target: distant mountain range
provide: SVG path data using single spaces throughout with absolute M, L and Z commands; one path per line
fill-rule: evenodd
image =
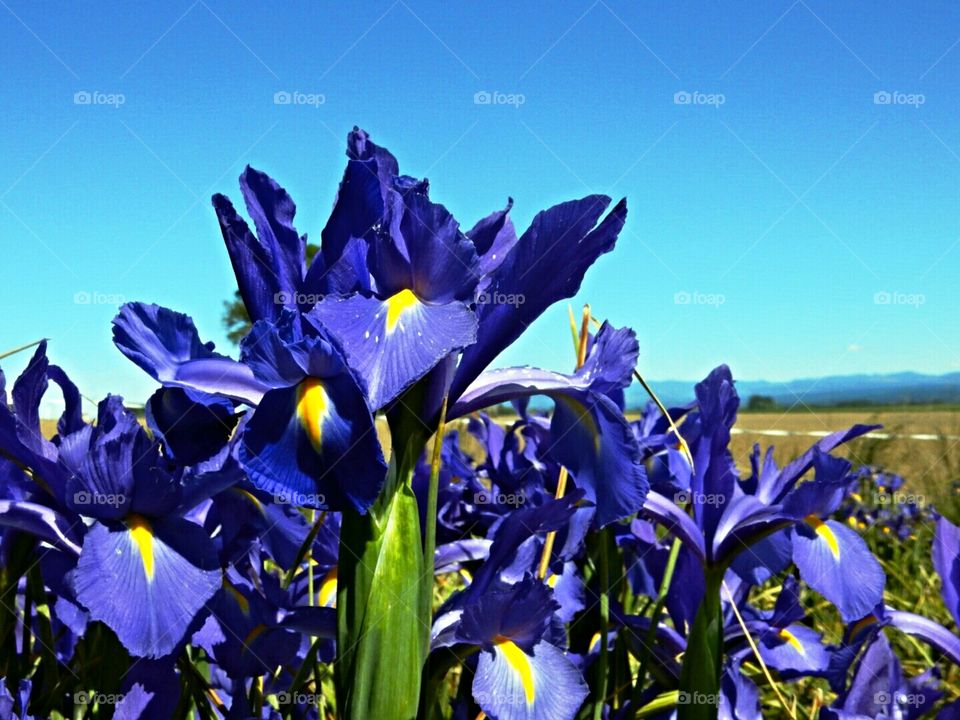
M 779 405 L 790 406 L 799 400 L 808 405 L 849 405 L 861 403 L 880 404 L 960 403 L 960 371 L 937 376 L 910 372 L 892 374 L 872 375 L 867 374 L 801 379 L 782 382 L 737 380 L 736 387 L 741 399 L 741 405 L 745 407 L 751 396 L 765 396 L 771 398 Z M 693 401 L 695 381 L 660 380 L 647 380 L 662 402 L 668 405 L 680 405 Z M 627 405 L 631 408 L 643 407 L 647 400 L 646 393 L 637 382 L 628 388 Z

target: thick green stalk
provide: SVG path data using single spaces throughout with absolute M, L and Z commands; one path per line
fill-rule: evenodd
M 377 503 L 363 516 L 351 511 L 343 513 L 338 574 L 338 661 L 335 667 L 338 711 L 342 720 L 412 720 L 416 717 L 423 655 L 424 620 L 421 616 L 421 580 L 424 571 L 418 505 L 411 487 L 412 465 L 407 461 L 401 466 L 393 459 L 386 486 Z
M 680 680 L 680 691 L 678 699 L 678 720 L 715 720 L 718 715 L 722 660 L 723 627 L 721 609 L 721 590 L 724 572 L 722 568 L 707 567 L 705 571 L 705 594 L 689 634 Z
M 338 715 L 343 720 L 414 720 L 417 714 L 422 670 L 427 655 L 431 620 L 429 603 L 424 603 L 425 584 L 433 582 L 433 558 L 424 556 L 418 502 L 412 488 L 413 471 L 432 433 L 410 408 L 423 405 L 410 395 L 420 389 L 416 387 L 399 402 L 388 419 L 391 431 L 392 457 L 384 488 L 374 506 L 364 515 L 349 511 L 343 513 L 340 542 L 337 603 L 338 635 L 338 659 L 335 669 Z

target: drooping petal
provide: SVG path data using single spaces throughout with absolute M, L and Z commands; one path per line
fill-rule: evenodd
M 870 614 L 877 605 L 882 602 L 885 582 L 885 574 L 863 539 L 855 531 L 834 520 L 821 520 L 815 516 L 810 516 L 806 521 L 797 525 L 793 532 L 793 558 L 804 581 L 836 606 L 845 621 L 852 622 Z
M 706 553 L 702 534 L 691 517 L 670 499 L 652 490 L 647 493 L 643 507 L 643 514 L 652 519 L 663 526 L 677 537 L 679 537 L 701 562 L 706 560 Z
M 761 655 L 768 666 L 777 670 L 784 679 L 800 677 L 826 671 L 829 665 L 830 656 L 823 644 L 819 633 L 804 625 L 795 623 L 784 627 L 770 627 L 760 635 L 758 645 Z
M 792 543 L 790 534 L 788 530 L 780 530 L 761 539 L 751 545 L 748 550 L 740 553 L 733 560 L 731 568 L 743 581 L 753 585 L 761 585 L 775 575 L 783 571 L 790 564 L 792 556 Z
M 346 372 L 324 379 L 309 377 L 292 387 L 270 390 L 263 398 L 244 429 L 239 448 L 239 458 L 254 484 L 284 502 L 299 505 L 337 509 L 352 507 L 363 513 L 375 501 L 385 477 L 386 468 L 372 418 L 360 389 L 350 375 Z
M 435 305 L 425 303 L 409 290 L 402 290 L 386 300 L 363 296 L 358 294 L 345 297 L 327 296 L 309 314 L 308 319 L 330 332 L 342 346 L 349 364 L 359 375 L 366 385 L 371 408 L 379 409 L 396 399 L 403 391 L 426 374 L 453 351 L 470 345 L 476 338 L 477 319 L 475 314 L 465 303 L 457 302 Z
M 615 389 L 629 386 L 639 353 L 639 346 L 634 332 L 628 328 L 615 328 L 605 322 L 597 335 L 583 366 L 571 375 L 530 367 L 518 367 L 492 370 L 482 373 L 460 396 L 457 402 L 448 410 L 448 418 L 456 418 L 480 409 L 509 401 L 540 395 L 555 396 L 566 393 L 589 390 L 598 394 L 606 394 Z
M 587 498 L 597 505 L 596 523 L 601 527 L 634 514 L 641 509 L 649 487 L 636 438 L 621 412 L 607 396 L 591 393 L 559 394 L 551 425 L 554 444 L 550 451 L 557 461 L 570 470 L 577 486 L 585 490 Z
M 905 611 L 887 610 L 886 614 L 891 625 L 902 631 L 919 638 L 931 645 L 956 665 L 960 665 L 960 637 L 936 622 L 925 617 Z
M 114 321 L 113 340 L 124 355 L 164 385 L 189 388 L 212 394 L 217 394 L 254 405 L 268 388 L 254 376 L 249 367 L 214 352 L 212 343 L 202 343 L 192 320 L 186 315 L 155 305 L 140 303 L 126 303 Z
M 112 529 L 96 523 L 87 531 L 76 572 L 77 598 L 90 612 L 93 619 L 102 621 L 115 632 L 123 645 L 132 655 L 158 658 L 170 653 L 177 645 L 198 612 L 219 588 L 221 574 L 214 547 L 202 528 L 186 520 L 170 519 L 155 522 L 134 516 L 123 526 Z
M 491 278 L 486 291 L 523 299 L 522 304 L 488 303 L 479 307 L 480 325 L 477 343 L 464 353 L 451 389 L 451 397 L 458 397 L 501 351 L 517 339 L 530 324 L 552 304 L 576 294 L 586 271 L 600 255 L 612 249 L 626 218 L 626 205 L 623 200 L 598 224 L 600 217 L 611 201 L 607 196 L 595 195 L 555 206 L 538 214 Z
M 508 640 L 495 644 L 491 651 L 481 651 L 471 691 L 476 702 L 487 715 L 502 720 L 572 720 L 588 694 L 588 689 L 579 671 L 563 651 L 544 641 L 536 645 L 529 654 Z

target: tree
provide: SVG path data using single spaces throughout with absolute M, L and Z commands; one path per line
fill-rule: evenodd
M 777 409 L 777 402 L 773 397 L 765 395 L 751 395 L 748 400 L 746 408 L 749 411 L 767 411 Z

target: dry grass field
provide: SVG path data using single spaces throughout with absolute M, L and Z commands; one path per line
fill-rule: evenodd
M 754 443 L 760 443 L 762 450 L 771 445 L 775 446 L 775 457 L 781 465 L 800 454 L 818 439 L 809 433 L 825 434 L 858 423 L 881 424 L 884 428 L 876 434 L 890 437 L 865 437 L 851 443 L 838 452 L 856 464 L 872 464 L 903 475 L 906 480 L 905 491 L 924 496 L 925 500 L 936 503 L 954 495 L 953 484 L 960 481 L 960 410 L 933 409 L 923 410 L 893 408 L 846 410 L 796 409 L 787 412 L 741 412 L 732 441 L 733 456 L 743 471 L 748 471 L 750 451 Z M 474 455 L 480 449 L 465 431 L 466 421 L 455 424 L 460 428 L 465 450 Z M 382 420 L 377 426 L 386 451 L 389 446 L 389 435 Z M 46 420 L 43 424 L 43 432 L 48 438 L 56 432 L 56 421 Z M 504 417 L 502 422 L 511 422 L 510 417 Z

